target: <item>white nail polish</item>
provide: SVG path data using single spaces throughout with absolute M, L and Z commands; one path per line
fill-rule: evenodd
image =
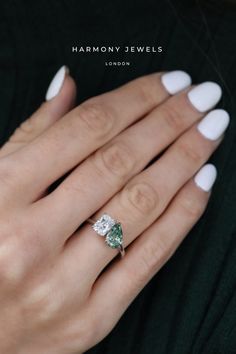
M 217 171 L 214 165 L 210 164 L 205 164 L 207 165 L 203 166 L 195 176 L 194 180 L 197 186 L 203 190 L 203 191 L 208 192 L 210 191 L 216 179 L 217 175 Z
M 48 101 L 55 97 L 59 92 L 63 84 L 67 70 L 67 68 L 66 66 L 62 66 L 55 75 L 50 84 L 46 94 L 46 100 Z
M 208 139 L 213 140 L 217 140 L 224 132 L 228 126 L 230 120 L 229 115 L 225 110 L 221 109 L 216 109 L 207 114 L 201 121 L 198 125 L 198 129 L 201 134 Z
M 188 97 L 193 106 L 200 112 L 205 112 L 210 109 L 214 107 L 219 101 L 222 95 L 222 91 L 220 86 L 217 84 L 213 82 L 206 82 L 199 85 L 194 88 L 188 93 Z
M 176 71 L 168 72 L 162 75 L 161 79 L 162 83 L 169 94 L 173 95 L 182 90 L 186 88 L 191 85 L 191 78 L 186 72 L 178 70 L 179 71 Z

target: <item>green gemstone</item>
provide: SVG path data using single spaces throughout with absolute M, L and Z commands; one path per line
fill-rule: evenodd
M 118 248 L 121 244 L 122 246 L 123 238 L 123 233 L 122 228 L 120 223 L 116 223 L 111 229 L 106 236 L 106 243 L 112 248 Z

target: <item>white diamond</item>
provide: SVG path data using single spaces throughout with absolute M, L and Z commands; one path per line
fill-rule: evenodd
M 98 233 L 99 235 L 104 236 L 107 234 L 116 223 L 117 222 L 108 215 L 107 214 L 103 214 L 101 218 L 96 221 L 96 222 L 93 226 L 94 231 Z

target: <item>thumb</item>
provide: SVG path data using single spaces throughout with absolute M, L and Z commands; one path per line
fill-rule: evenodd
M 62 66 L 52 80 L 46 94 L 46 100 L 32 116 L 21 124 L 15 131 L 8 141 L 4 144 L 0 150 L 0 157 L 5 156 L 19 149 L 33 140 L 45 131 L 74 107 L 76 96 L 76 84 L 69 74 L 69 70 L 66 66 Z

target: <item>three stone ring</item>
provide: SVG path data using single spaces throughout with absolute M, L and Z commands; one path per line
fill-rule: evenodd
M 118 249 L 122 258 L 125 254 L 125 251 L 123 247 L 123 233 L 121 223 L 118 222 L 107 214 L 103 214 L 97 221 L 95 221 L 91 218 L 87 220 L 92 226 L 93 230 L 99 235 L 105 237 L 105 241 L 108 246 L 114 249 Z

